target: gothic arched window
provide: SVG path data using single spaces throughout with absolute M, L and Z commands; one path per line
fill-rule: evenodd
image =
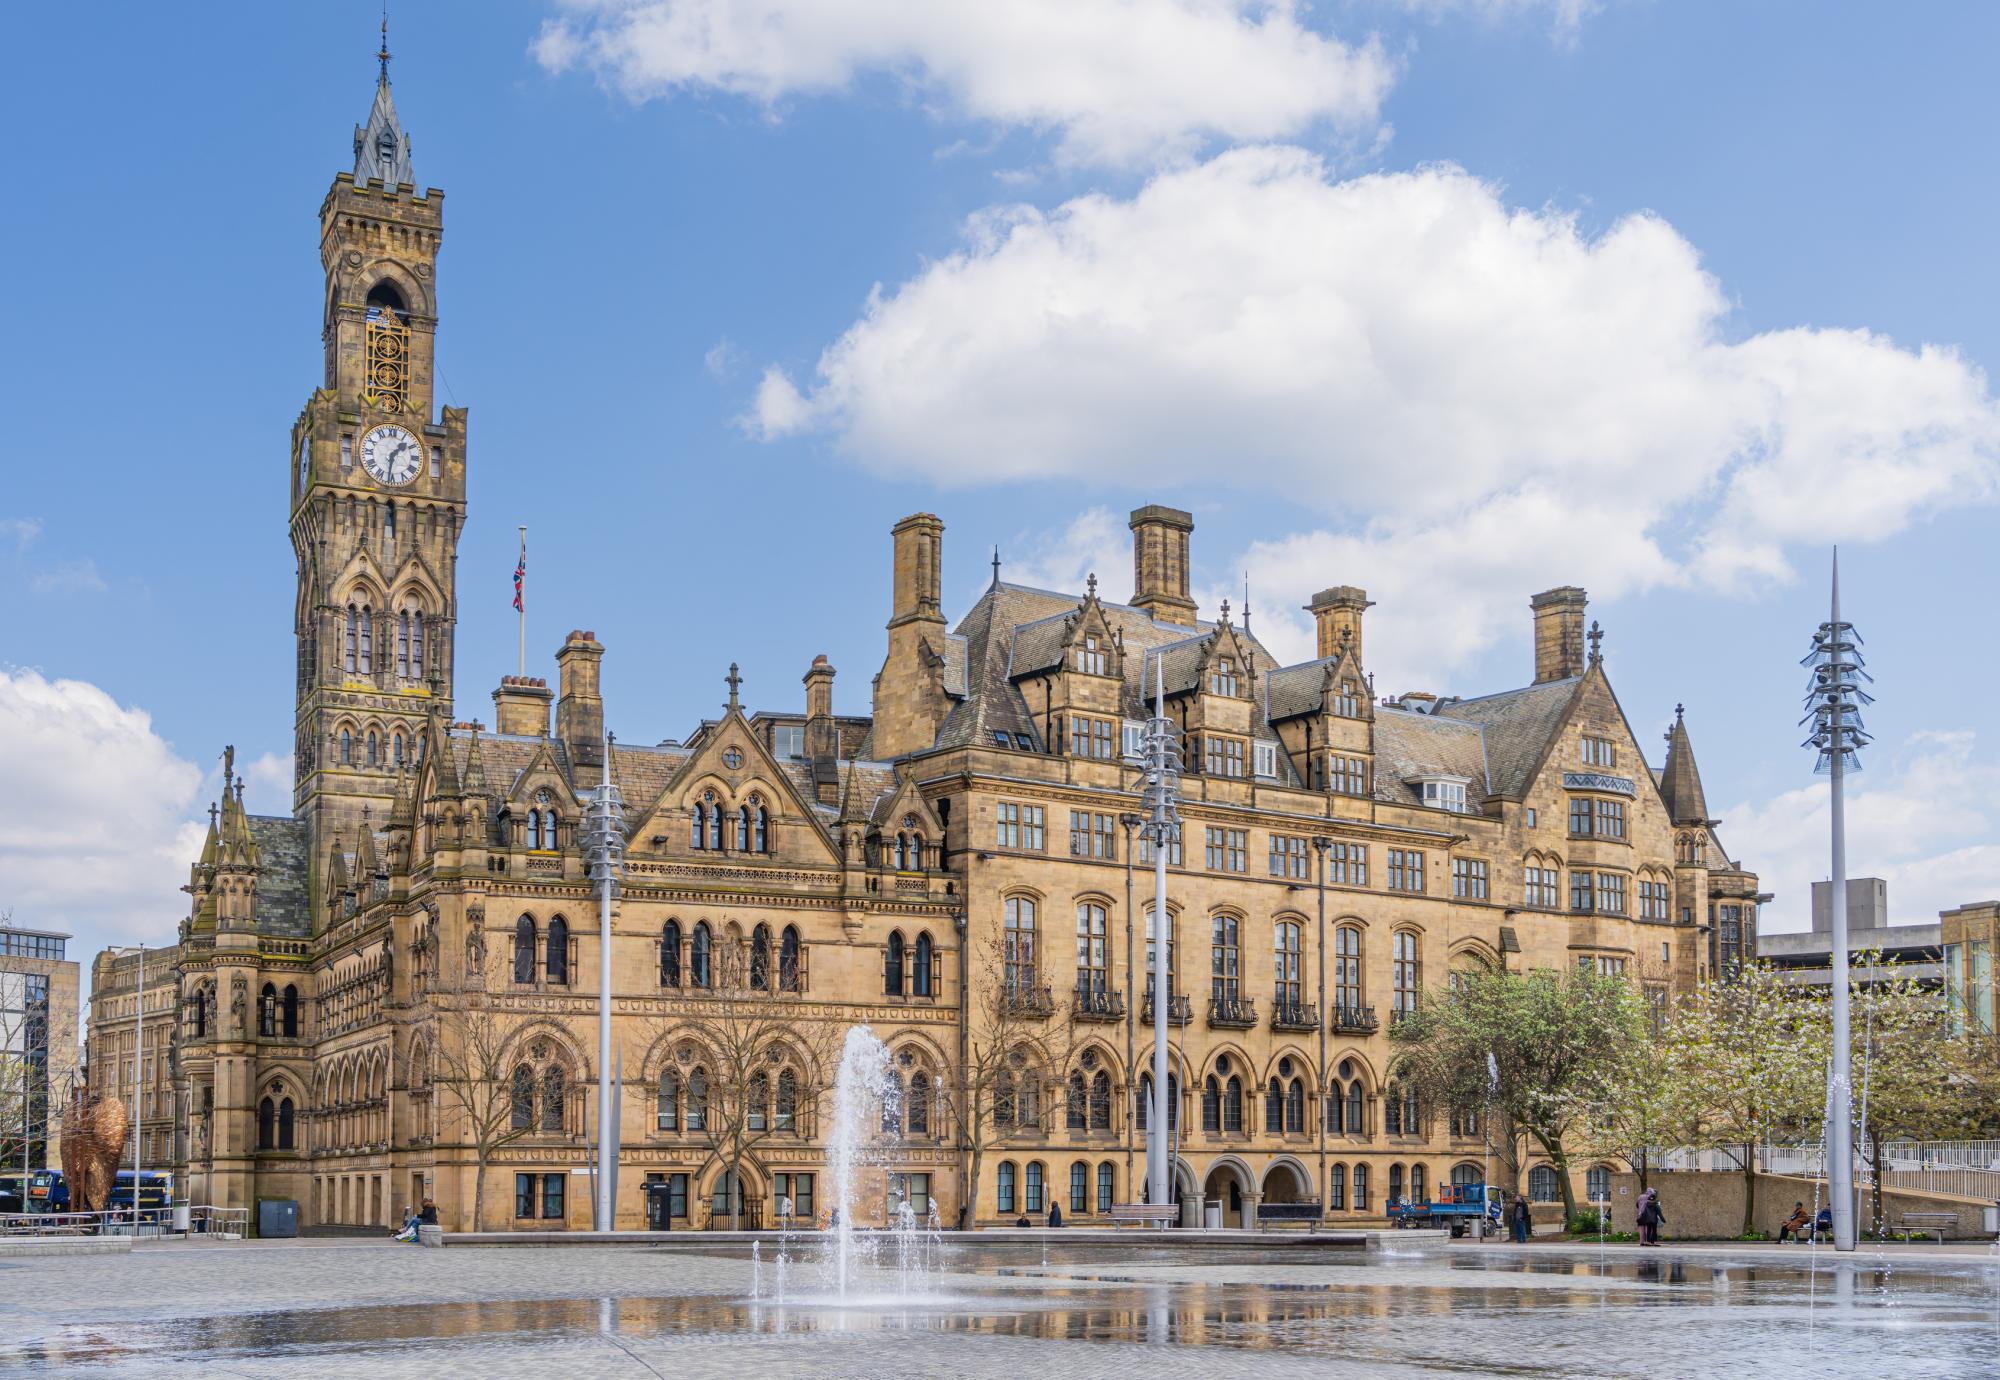
M 1067 1129 L 1081 1131 L 1087 1129 L 1088 1107 L 1088 1086 L 1081 1071 L 1072 1071 L 1066 1080 L 1065 1123 Z
M 277 1118 L 277 1148 L 281 1150 L 296 1149 L 296 1110 L 294 1102 L 290 1097 L 285 1097 L 278 1103 Z
M 1280 1079 L 1273 1077 L 1268 1081 L 1265 1097 L 1265 1131 L 1270 1134 L 1282 1133 L 1284 1126 L 1283 1088 Z
M 344 649 L 344 670 L 352 674 L 358 670 L 358 637 L 359 613 L 355 605 L 349 604 L 346 609 Z
M 759 854 L 769 852 L 768 839 L 768 811 L 760 804 L 755 804 L 752 816 L 752 837 L 751 850 Z
M 676 1071 L 669 1069 L 662 1076 L 658 1089 L 656 1105 L 656 1130 L 673 1131 L 680 1129 L 680 1080 Z
M 350 729 L 343 727 L 340 736 L 339 760 L 342 765 L 352 765 L 352 734 Z
M 768 991 L 770 986 L 771 934 L 768 925 L 760 923 L 754 929 L 752 934 L 749 963 L 749 984 L 753 991 Z
M 531 917 L 524 915 L 516 921 L 513 963 L 514 970 L 513 977 L 517 984 L 533 984 L 536 962 L 536 925 Z
M 749 850 L 750 828 L 750 812 L 747 805 L 739 808 L 735 814 L 734 827 L 734 848 L 738 851 L 745 851 Z
M 276 1107 L 272 1097 L 266 1096 L 260 1102 L 258 1112 L 258 1149 L 263 1150 L 276 1149 Z
M 708 848 L 720 852 L 723 848 L 724 811 L 720 803 L 716 802 L 711 804 L 708 814 Z
M 534 1121 L 533 1113 L 534 1073 L 526 1064 L 520 1064 L 513 1072 L 510 1082 L 510 1096 L 511 1128 L 517 1130 L 532 1130 Z
M 271 1038 L 277 1035 L 277 995 L 275 985 L 267 982 L 263 985 L 258 1006 L 258 1032 L 260 1037 Z
M 364 605 L 359 612 L 359 673 L 364 675 L 372 674 L 372 610 Z
M 681 984 L 682 932 L 678 922 L 669 920 L 663 928 L 660 951 L 660 984 L 665 987 L 678 988 Z
M 706 847 L 707 806 L 697 802 L 692 815 L 691 844 L 694 849 L 700 850 Z
M 1111 1085 L 1108 1073 L 1101 1069 L 1093 1076 L 1089 1098 L 1089 1130 L 1110 1130 Z
M 931 1084 L 927 1074 L 920 1070 L 911 1076 L 907 1098 L 907 1111 L 906 1118 L 908 1130 L 911 1135 L 927 1135 L 931 1094 Z
M 551 920 L 547 934 L 545 973 L 548 982 L 567 985 L 569 979 L 569 928 L 565 919 L 559 916 Z
M 918 997 L 930 997 L 935 996 L 932 970 L 934 959 L 934 946 L 930 935 L 925 931 L 918 934 L 914 946 L 911 973 L 911 992 Z
M 282 1015 L 281 1028 L 283 1036 L 296 1039 L 300 1032 L 300 999 L 296 985 L 287 984 L 282 996 Z
M 1240 1077 L 1233 1075 L 1228 1079 L 1223 1092 L 1223 1130 L 1230 1132 L 1240 1132 L 1243 1128 L 1243 1106 L 1244 1100 L 1243 1085 Z
M 794 1128 L 797 1103 L 797 1080 L 794 1071 L 788 1068 L 781 1071 L 778 1078 L 775 1114 L 775 1127 L 779 1130 L 788 1130 Z
M 690 980 L 692 986 L 705 989 L 711 986 L 711 957 L 712 937 L 707 921 L 699 921 L 695 927 L 692 938 L 690 962 Z
M 404 765 L 405 749 L 405 741 L 402 733 L 398 731 L 393 734 L 392 745 L 392 759 L 393 765 L 400 769 Z
M 405 678 L 409 677 L 410 619 L 407 610 L 397 613 L 396 674 Z
M 782 933 L 779 962 L 780 990 L 797 993 L 803 990 L 803 976 L 801 968 L 801 944 L 799 932 L 795 926 L 787 925 Z
M 373 767 L 378 766 L 379 758 L 378 737 L 376 732 L 372 729 L 367 732 L 366 743 L 366 766 Z
M 904 987 L 904 940 L 899 931 L 892 931 L 885 945 L 884 954 L 884 995 L 902 996 Z
M 1285 1130 L 1289 1133 L 1303 1132 L 1304 1128 L 1305 1112 L 1305 1091 L 1302 1079 L 1294 1078 L 1287 1087 L 1285 1103 Z
M 424 616 L 420 608 L 409 613 L 410 637 L 409 675 L 413 678 L 422 678 L 425 670 L 424 625 Z
M 551 1063 L 543 1074 L 540 1130 L 559 1132 L 564 1128 L 565 1095 L 566 1091 L 564 1071 L 560 1064 Z

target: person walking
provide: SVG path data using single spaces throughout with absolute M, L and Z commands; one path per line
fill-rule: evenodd
M 1513 1242 L 1520 1244 L 1528 1243 L 1532 1226 L 1531 1212 L 1525 1195 L 1517 1195 L 1510 1213 Z
M 1811 1222 L 1811 1218 L 1802 1201 L 1797 1201 L 1793 1212 L 1781 1225 L 1777 1240 L 1781 1244 L 1790 1241 L 1795 1243 L 1803 1231 L 1807 1229 Z
M 1049 1207 L 1047 1217 L 1047 1225 L 1051 1228 L 1061 1228 L 1063 1224 L 1063 1219 L 1059 1204 L 1052 1197 Z
M 1659 1247 L 1659 1228 L 1665 1219 L 1657 1191 L 1648 1187 L 1641 1195 L 1637 1205 L 1636 1219 L 1638 1224 L 1641 1246 Z

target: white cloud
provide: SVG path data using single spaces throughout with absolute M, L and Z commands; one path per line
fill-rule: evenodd
M 744 352 L 726 337 L 719 340 L 704 353 L 704 368 L 711 378 L 719 382 L 726 381 L 737 372 L 744 360 Z
M 1847 806 L 1850 876 L 1880 876 L 1888 880 L 1890 917 L 1901 924 L 1933 921 L 1940 910 L 2000 895 L 2000 843 L 1996 843 L 1992 803 L 2000 794 L 2000 768 L 1970 730 L 1916 732 L 1892 752 L 1879 746 L 1866 755 L 1868 769 L 1849 779 Z M 1763 888 L 1776 894 L 1763 922 L 1768 930 L 1801 930 L 1810 927 L 1810 885 L 1829 876 L 1830 786 L 1823 778 L 1764 802 L 1739 804 L 1725 813 L 1720 827 L 1725 843 L 1757 871 Z
M 836 6 L 821 0 L 569 0 L 567 17 L 547 22 L 533 51 L 551 72 L 587 66 L 630 99 L 645 100 L 685 89 L 721 91 L 773 107 L 788 97 L 838 92 L 869 76 L 886 76 L 906 84 L 920 101 L 972 119 L 1055 132 L 1062 161 L 1128 163 L 1192 151 L 1210 139 L 1238 142 L 1296 137 L 1323 123 L 1357 130 L 1373 124 L 1396 68 L 1374 41 L 1351 45 L 1303 25 L 1299 0 L 933 0 L 851 0 Z
M 198 854 L 205 826 L 194 817 L 203 774 L 156 734 L 145 711 L 120 705 L 95 685 L 73 680 L 46 680 L 38 671 L 0 669 L 0 795 L 0 908 L 11 908 L 17 924 L 76 932 L 75 952 L 85 964 L 102 943 L 168 942 L 185 911 L 187 868 Z
M 42 530 L 42 523 L 37 519 L 27 518 L 0 519 L 0 539 L 11 541 L 16 555 L 24 554 L 39 536 Z
M 1119 603 L 1128 597 L 1132 561 L 1130 537 L 1125 521 L 1103 506 L 1087 508 L 1058 533 L 1022 533 L 1001 547 L 1002 578 L 1009 583 L 1062 591 L 1082 591 L 1090 574 L 1099 576 L 1101 598 Z
M 29 585 L 36 594 L 96 593 L 105 591 L 108 587 L 94 560 L 86 559 L 62 563 L 50 569 L 38 572 L 31 577 Z
M 2000 486 L 2000 417 L 1981 372 L 1948 348 L 1904 349 L 1867 331 L 1797 328 L 1731 339 L 1728 301 L 1689 243 L 1656 215 L 1632 214 L 1594 236 L 1560 210 L 1511 208 L 1496 188 L 1450 166 L 1334 182 L 1320 159 L 1298 149 L 1263 146 L 1157 175 L 1132 198 L 1085 195 L 1046 213 L 1029 206 L 994 207 L 969 221 L 963 248 L 870 297 L 859 319 L 822 354 L 809 387 L 768 370 L 750 421 L 765 437 L 821 432 L 870 471 L 964 484 L 1057 479 L 1160 491 L 1174 485 L 1223 485 L 1275 497 L 1300 534 L 1259 544 L 1245 556 L 1269 607 L 1291 606 L 1330 582 L 1363 583 L 1423 645 L 1379 641 L 1408 675 L 1439 675 L 1485 646 L 1538 581 L 1586 583 L 1600 599 L 1676 582 L 1738 590 L 1789 577 L 1788 544 L 1887 537 L 1942 505 L 1989 501 Z
M 266 752 L 254 759 L 240 772 L 246 784 L 245 799 L 246 808 L 254 814 L 291 815 L 294 781 L 294 759 L 291 753 Z
M 1552 32 L 1558 39 L 1567 42 L 1574 39 L 1585 18 L 1603 8 L 1603 0 L 1387 0 L 1400 8 L 1436 20 L 1466 14 L 1491 22 L 1498 22 L 1518 17 L 1535 18 L 1546 16 Z

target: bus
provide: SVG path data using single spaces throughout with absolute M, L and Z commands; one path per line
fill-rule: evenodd
M 67 1212 L 70 1206 L 70 1196 L 66 1178 L 60 1169 L 43 1169 L 34 1172 L 29 1179 L 26 1211 L 48 1213 Z
M 171 1207 L 173 1195 L 173 1176 L 170 1171 L 141 1171 L 139 1181 L 138 1206 L 145 1211 L 163 1210 Z M 118 1170 L 108 1205 L 109 1209 L 129 1212 L 133 1202 L 133 1170 Z

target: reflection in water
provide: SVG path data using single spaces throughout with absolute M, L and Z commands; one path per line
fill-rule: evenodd
M 182 1358 L 355 1357 L 454 1343 L 490 1346 L 596 1337 L 622 1349 L 736 1335 L 798 1340 L 822 1333 L 909 1334 L 1098 1344 L 1133 1343 L 1269 1351 L 1379 1366 L 1574 1376 L 1655 1373 L 1769 1373 L 1778 1359 L 1821 1375 L 1970 1374 L 1995 1339 L 1995 1276 L 1980 1263 L 1893 1271 L 1879 1264 L 1820 1265 L 1817 1295 L 1812 1267 L 1767 1257 L 1691 1261 L 1672 1254 L 1601 1258 L 1595 1253 L 1484 1254 L 1455 1249 L 1399 1256 L 1392 1264 L 1362 1253 L 1054 1248 L 1044 1269 L 1039 1245 L 1022 1249 L 949 1245 L 941 1263 L 945 1286 L 936 1296 L 856 1306 L 720 1296 L 499 1301 L 291 1311 L 51 1329 L 39 1338 L 0 1345 L 0 1366 L 104 1366 Z M 746 1257 L 718 1250 L 712 1275 L 738 1274 Z M 859 1283 L 889 1292 L 895 1271 Z M 676 1258 L 700 1273 L 701 1258 Z

